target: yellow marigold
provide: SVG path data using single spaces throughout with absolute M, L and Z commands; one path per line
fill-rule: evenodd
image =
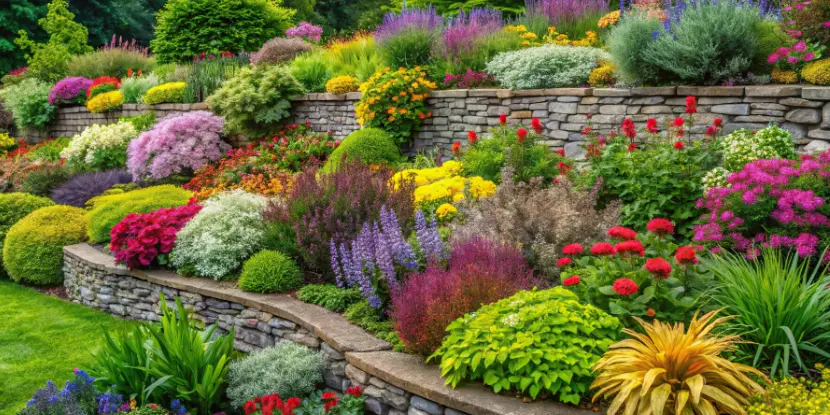
M 453 215 L 457 213 L 457 209 L 453 205 L 448 203 L 444 203 L 437 208 L 435 212 L 439 219 L 445 219 L 449 216 Z
M 784 84 L 793 84 L 798 82 L 798 74 L 793 71 L 783 71 L 776 68 L 771 72 L 771 77 L 773 81 Z
M 619 21 L 620 15 L 620 11 L 616 10 L 605 15 L 599 19 L 598 24 L 598 28 L 605 28 L 611 26 L 615 24 Z
M 538 38 L 536 34 L 532 32 L 527 32 L 525 33 L 524 33 L 519 37 L 523 38 L 521 39 L 534 40 Z
M 496 189 L 496 185 L 493 181 L 486 180 L 480 177 L 476 176 L 469 179 L 470 181 L 470 194 L 475 198 L 487 198 L 495 195 Z
M 463 163 L 453 160 L 449 160 L 442 164 L 441 168 L 449 174 L 452 175 L 458 174 L 461 170 L 463 166 Z
M 614 74 L 615 68 L 611 63 L 604 62 L 590 72 L 588 82 L 591 86 L 598 87 L 603 87 L 611 85 L 615 82 Z
M 802 69 L 801 75 L 804 80 L 812 84 L 819 85 L 830 85 L 830 59 L 824 59 L 815 61 L 808 64 Z
M 527 30 L 525 26 L 523 25 L 508 25 L 504 27 L 504 31 L 507 33 L 516 32 L 522 33 L 520 32 L 526 32 Z
M 530 46 L 530 42 L 526 40 L 525 40 L 523 41 L 522 41 L 520 45 L 523 47 Z
M 340 75 L 328 80 L 325 87 L 327 92 L 335 94 L 343 94 L 357 91 L 359 88 L 359 81 L 356 77 L 349 75 Z
M 87 107 L 90 112 L 95 113 L 101 113 L 118 108 L 123 104 L 123 96 L 120 90 L 119 90 L 98 94 L 87 102 Z

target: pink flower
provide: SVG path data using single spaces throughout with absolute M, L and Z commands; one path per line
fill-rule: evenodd
M 784 47 L 782 47 L 778 49 L 777 50 L 775 53 L 783 57 L 788 56 L 791 54 L 792 50 L 790 48 Z
M 803 41 L 798 41 L 792 48 L 792 50 L 796 52 L 804 52 L 807 50 L 807 46 L 805 42 Z
M 787 62 L 790 64 L 794 64 L 798 63 L 801 59 L 799 57 L 795 56 L 790 56 L 787 58 Z
M 830 21 L 826 21 L 825 23 L 824 21 L 823 28 L 830 28 Z
M 806 52 L 803 57 L 804 61 L 808 62 L 812 61 L 815 57 L 815 54 L 812 52 Z
M 776 53 L 772 53 L 774 54 L 769 55 L 767 59 L 767 62 L 770 63 L 776 63 L 778 62 L 780 58 L 778 54 Z

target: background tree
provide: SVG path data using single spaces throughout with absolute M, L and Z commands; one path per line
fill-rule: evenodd
M 39 43 L 29 38 L 28 31 L 19 29 L 19 36 L 14 43 L 24 51 L 29 69 L 27 75 L 48 81 L 53 81 L 61 78 L 66 71 L 67 63 L 71 56 L 86 53 L 94 50 L 87 44 L 88 34 L 87 28 L 74 20 L 75 15 L 68 10 L 68 4 L 66 0 L 54 0 L 48 4 L 47 16 L 37 21 L 49 37 L 47 43 Z
M 8 6 L 0 7 L 0 53 L 3 57 L 0 61 L 0 76 L 16 68 L 27 65 L 24 52 L 14 44 L 14 40 L 19 36 L 18 31 L 24 30 L 33 41 L 44 41 L 48 38 L 38 25 L 38 20 L 46 15 L 46 7 L 47 1 L 41 0 L 9 0 Z

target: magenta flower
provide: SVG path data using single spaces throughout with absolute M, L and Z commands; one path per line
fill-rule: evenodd
M 826 21 L 825 23 L 824 21 L 823 28 L 830 28 L 830 21 Z
M 800 58 L 796 56 L 790 56 L 787 58 L 787 62 L 790 64 L 795 64 L 799 62 L 800 60 Z
M 804 52 L 807 50 L 807 46 L 805 42 L 803 41 L 799 41 L 793 46 L 792 50 L 796 52 Z
M 815 54 L 812 52 L 806 52 L 803 57 L 804 61 L 808 62 L 813 60 L 815 58 Z
M 783 57 L 788 56 L 791 54 L 792 50 L 790 48 L 784 47 L 782 47 L 778 49 L 777 50 L 775 53 Z
M 767 61 L 769 63 L 776 63 L 778 62 L 780 58 L 778 54 L 774 53 L 770 55 L 769 54 Z

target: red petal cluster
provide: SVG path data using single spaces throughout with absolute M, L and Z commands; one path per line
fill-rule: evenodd
M 614 255 L 615 251 L 614 246 L 609 243 L 605 242 L 600 242 L 592 246 L 591 251 L 592 255 L 603 256 L 607 256 Z
M 639 241 L 635 240 L 627 240 L 617 244 L 615 247 L 615 251 L 620 254 L 632 253 L 642 257 L 644 254 L 644 246 Z
M 174 208 L 162 209 L 146 214 L 131 214 L 126 217 L 111 230 L 110 250 L 114 255 L 117 263 L 124 263 L 130 268 L 149 267 L 160 254 L 167 254 L 171 252 L 175 243 L 177 232 L 203 208 L 193 200 L 187 205 Z
M 653 274 L 656 279 L 660 280 L 667 279 L 671 273 L 672 270 L 671 265 L 669 262 L 662 258 L 656 257 L 658 258 L 651 258 L 647 259 L 644 268 L 652 274 Z
M 647 231 L 663 235 L 668 234 L 674 234 L 674 225 L 670 220 L 662 218 L 655 218 L 648 222 L 647 227 Z
M 621 278 L 616 280 L 613 284 L 613 289 L 616 293 L 620 295 L 625 296 L 631 295 L 637 292 L 639 288 L 636 283 L 632 280 L 627 278 Z
M 625 240 L 632 240 L 636 239 L 637 233 L 633 230 L 629 228 L 621 226 L 615 226 L 611 228 L 607 233 L 610 237 Z

